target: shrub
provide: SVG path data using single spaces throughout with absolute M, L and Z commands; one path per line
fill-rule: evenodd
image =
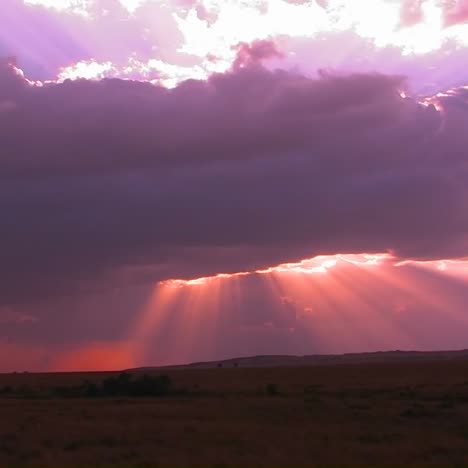
M 134 397 L 155 396 L 164 396 L 169 394 L 171 390 L 171 382 L 169 377 L 165 375 L 157 376 L 152 377 L 146 374 L 133 379 L 131 375 L 127 373 L 122 373 L 115 377 L 111 377 L 103 381 L 101 389 L 97 389 L 99 394 L 103 396 L 130 396 Z M 94 387 L 91 391 L 88 386 L 88 391 L 95 392 Z
M 100 390 L 98 386 L 96 384 L 88 382 L 85 382 L 85 396 L 90 398 L 97 397 L 100 395 Z
M 110 377 L 103 380 L 102 385 L 102 394 L 105 396 L 125 396 L 129 394 L 131 390 L 132 384 L 132 376 L 126 372 L 122 372 L 116 377 Z
M 135 380 L 131 385 L 129 389 L 130 391 L 130 396 L 163 396 L 169 394 L 171 383 L 169 377 L 164 375 L 152 377 L 147 375 L 143 375 Z
M 279 394 L 279 389 L 277 385 L 273 383 L 269 383 L 266 387 L 266 391 L 267 395 L 271 396 L 275 396 Z
M 171 379 L 166 375 L 152 376 L 145 374 L 135 378 L 129 373 L 123 372 L 118 375 L 104 379 L 101 384 L 91 382 L 86 380 L 81 385 L 67 386 L 58 386 L 46 390 L 25 385 L 16 388 L 6 387 L 0 388 L 0 394 L 10 394 L 24 398 L 41 398 L 53 396 L 61 398 L 77 398 L 116 397 L 154 397 L 165 396 L 171 394 L 187 394 L 188 390 L 181 389 L 179 390 L 173 389 Z

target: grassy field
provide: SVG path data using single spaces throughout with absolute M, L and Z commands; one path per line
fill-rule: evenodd
M 79 467 L 234 466 L 393 466 L 468 466 L 468 360 L 442 362 L 337 365 L 285 368 L 174 369 L 167 372 L 176 387 L 186 389 L 187 395 L 158 398 L 40 398 L 5 394 L 0 397 L 0 467 Z M 110 374 L 2 374 L 0 378 L 0 389 L 6 386 L 44 391 L 58 385 L 78 385 L 85 379 L 98 382 Z

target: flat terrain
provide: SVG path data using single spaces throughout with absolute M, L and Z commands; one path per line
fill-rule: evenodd
M 152 370 L 154 374 L 167 373 L 175 386 L 186 390 L 186 395 L 152 398 L 70 398 L 19 396 L 9 392 L 0 397 L 0 467 L 7 467 L 79 467 L 233 466 L 390 466 L 468 466 L 468 359 L 318 365 L 305 367 L 209 368 L 191 368 Z M 6 374 L 0 375 L 0 389 L 5 386 L 43 391 L 60 385 L 77 385 L 85 379 L 98 382 L 110 374 Z

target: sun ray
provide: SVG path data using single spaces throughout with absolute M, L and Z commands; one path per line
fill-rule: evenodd
M 170 312 L 178 298 L 178 291 L 174 288 L 167 287 L 163 284 L 157 284 L 146 304 L 138 315 L 130 335 L 133 346 L 133 353 L 137 362 L 145 362 L 146 358 L 148 344 L 155 331 L 162 328 L 169 317 Z
M 288 328 L 277 328 L 276 322 L 262 324 L 263 333 L 280 333 L 283 348 L 295 349 L 291 336 L 298 326 L 310 346 L 319 341 L 323 352 L 364 351 L 383 348 L 392 349 L 395 343 L 400 347 L 424 347 L 425 333 L 403 329 L 401 314 L 407 305 L 416 304 L 434 313 L 450 306 L 452 310 L 444 311 L 450 319 L 461 325 L 468 322 L 460 316 L 460 300 L 448 298 L 443 286 L 429 274 L 417 275 L 418 271 L 441 275 L 456 268 L 466 274 L 467 261 L 443 260 L 435 262 L 402 262 L 386 253 L 320 256 L 295 263 L 287 263 L 256 271 L 227 274 L 223 273 L 209 277 L 170 280 L 159 283 L 134 329 L 133 337 L 139 360 L 149 356 L 160 363 L 184 362 L 196 357 L 204 359 L 223 351 L 222 337 L 233 332 L 231 326 L 238 327 L 233 315 L 245 313 L 242 309 L 248 302 L 247 292 L 253 287 L 262 298 L 264 304 L 270 304 L 272 308 L 293 307 L 297 309 Z M 171 335 L 171 343 L 165 341 L 164 335 Z

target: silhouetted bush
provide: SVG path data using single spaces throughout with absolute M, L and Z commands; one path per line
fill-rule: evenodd
M 278 384 L 271 383 L 267 385 L 265 389 L 268 396 L 275 396 L 279 394 L 279 389 L 277 385 Z
M 32 387 L 28 385 L 21 385 L 21 386 L 15 389 L 15 394 L 23 398 L 30 398 L 35 396 L 36 392 L 33 387 Z
M 96 384 L 88 382 L 85 382 L 85 396 L 89 398 L 98 397 L 100 394 L 100 390 L 98 386 Z
M 123 372 L 117 376 L 105 379 L 100 387 L 95 384 L 86 383 L 86 396 L 90 397 L 101 396 L 107 397 L 112 396 L 144 397 L 153 396 L 165 396 L 170 394 L 172 390 L 172 385 L 169 377 L 165 375 L 157 376 L 150 376 L 146 374 L 134 378 L 131 374 Z
M 84 387 L 82 386 L 67 386 L 63 387 L 54 387 L 51 393 L 55 396 L 63 398 L 78 398 L 84 396 Z
M 132 377 L 129 373 L 123 372 L 116 377 L 111 377 L 103 380 L 102 385 L 101 391 L 104 396 L 125 396 L 130 394 L 133 385 L 132 381 Z
M 134 376 L 127 372 L 123 372 L 118 375 L 106 378 L 100 383 L 94 383 L 86 380 L 82 384 L 78 385 L 58 386 L 47 389 L 25 385 L 13 388 L 9 386 L 0 387 L 0 395 L 11 395 L 12 397 L 29 398 L 48 398 L 52 397 L 67 398 L 87 398 L 110 397 L 159 397 L 171 395 L 187 395 L 191 392 L 187 389 L 182 388 L 178 389 L 173 388 L 170 378 L 166 375 L 151 376 L 146 374 Z
M 147 375 L 143 375 L 142 377 L 136 379 L 132 384 L 130 391 L 130 396 L 164 396 L 169 394 L 171 387 L 171 382 L 168 376 L 163 375 L 154 377 L 151 377 Z

